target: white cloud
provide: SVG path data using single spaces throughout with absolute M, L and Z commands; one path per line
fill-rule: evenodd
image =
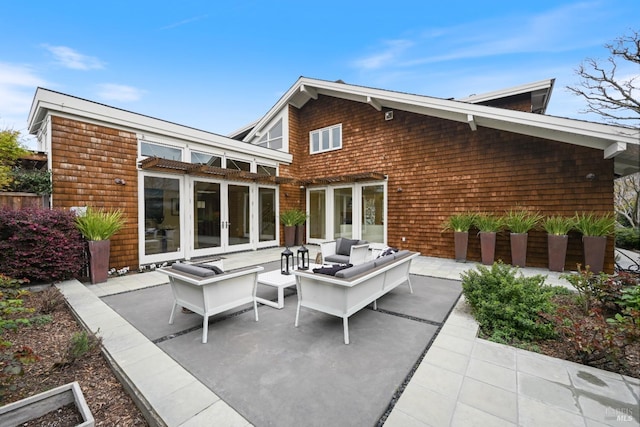
M 0 117 L 4 120 L 14 120 L 19 117 L 21 122 L 25 123 L 35 91 L 35 87 L 43 86 L 47 83 L 33 72 L 30 67 L 26 66 L 0 62 Z
M 378 69 L 395 64 L 399 57 L 408 49 L 413 45 L 413 42 L 406 40 L 390 40 L 383 42 L 385 46 L 384 46 L 381 52 L 375 53 L 371 55 L 354 61 L 354 65 L 358 68 L 367 69 Z
M 139 100 L 144 93 L 144 91 L 134 87 L 116 84 L 100 84 L 99 89 L 98 96 L 102 99 L 110 101 L 130 102 Z
M 204 19 L 205 19 L 209 16 L 207 15 L 203 15 L 195 17 L 194 17 L 183 20 L 160 28 L 161 30 L 165 30 L 170 29 L 184 25 Z
M 81 70 L 100 69 L 104 68 L 104 63 L 97 58 L 81 54 L 70 47 L 62 46 L 55 46 L 43 45 L 47 50 L 54 55 L 56 62 L 66 68 Z
M 475 21 L 444 28 L 427 28 L 411 40 L 407 39 L 383 41 L 378 52 L 354 61 L 353 65 L 357 68 L 367 70 L 386 68 L 407 68 L 448 61 L 489 57 L 501 55 L 540 52 L 562 52 L 582 47 L 602 44 L 595 31 L 585 32 L 584 28 L 596 28 L 603 12 L 601 3 L 593 2 L 584 2 L 566 5 L 531 16 L 525 15 L 518 16 L 506 15 L 488 20 Z

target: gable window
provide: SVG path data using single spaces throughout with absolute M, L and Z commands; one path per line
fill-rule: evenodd
M 310 132 L 310 152 L 311 154 L 334 150 L 341 149 L 342 147 L 342 131 L 341 124 L 336 125 L 316 130 Z
M 222 167 L 222 159 L 221 157 L 203 153 L 193 152 L 191 154 L 191 163 L 198 164 L 203 164 L 209 166 L 218 167 Z
M 147 157 L 157 157 L 171 160 L 182 161 L 182 150 L 180 149 L 162 145 L 146 142 L 141 142 L 140 151 L 141 149 L 141 155 Z
M 275 149 L 281 149 L 283 146 L 283 126 L 282 119 L 279 119 L 268 131 L 268 132 L 259 139 L 257 145 L 268 148 Z

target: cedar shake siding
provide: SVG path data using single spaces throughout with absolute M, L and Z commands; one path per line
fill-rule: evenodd
M 467 210 L 503 214 L 505 210 L 519 206 L 538 211 L 545 215 L 574 215 L 576 210 L 603 213 L 611 212 L 613 204 L 613 160 L 603 160 L 601 150 L 589 148 L 480 127 L 475 132 L 466 124 L 395 110 L 393 120 L 385 121 L 384 112 L 362 103 L 320 95 L 317 100 L 311 100 L 299 110 L 290 106 L 290 151 L 293 155 L 293 165 L 281 168 L 281 175 L 302 179 L 376 171 L 388 175 L 388 245 L 418 251 L 427 256 L 454 258 L 453 232 L 442 232 L 442 224 L 450 214 Z M 342 123 L 342 149 L 309 155 L 309 131 Z M 547 235 L 542 231 L 529 232 L 527 266 L 547 268 Z M 566 268 L 573 270 L 583 259 L 580 234 L 570 234 Z M 304 193 L 295 188 L 281 188 L 280 201 L 283 207 L 304 203 Z M 497 236 L 496 258 L 511 263 L 509 233 L 505 231 Z M 470 234 L 468 260 L 480 261 L 479 239 L 473 229 Z M 613 271 L 613 239 L 609 238 L 604 270 Z M 596 174 L 594 181 L 585 179 L 588 173 Z
M 59 209 L 87 206 L 94 208 L 121 209 L 124 213 L 126 225 L 111 238 L 111 249 L 110 266 L 121 268 L 128 265 L 133 271 L 138 267 L 138 174 L 136 166 L 137 148 L 137 139 L 134 133 L 59 117 L 52 115 L 51 166 L 53 190 L 52 207 Z M 125 180 L 125 185 L 115 184 L 116 177 Z

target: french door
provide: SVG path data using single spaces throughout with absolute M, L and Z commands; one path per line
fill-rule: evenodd
M 386 225 L 385 220 L 387 216 L 386 191 L 386 182 L 372 182 L 368 183 L 360 183 L 344 186 L 333 186 L 307 189 L 307 202 L 309 218 L 307 225 L 307 233 L 310 243 L 319 243 L 340 237 L 366 240 L 372 243 L 386 243 Z
M 250 185 L 236 183 L 193 180 L 193 186 L 192 225 L 193 245 L 191 257 L 195 257 L 218 253 L 251 249 L 251 233 L 252 229 L 251 224 L 252 215 L 251 190 Z

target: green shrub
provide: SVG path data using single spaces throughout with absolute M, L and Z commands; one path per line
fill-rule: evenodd
M 497 261 L 491 268 L 480 266 L 461 275 L 463 292 L 483 333 L 493 340 L 500 342 L 509 342 L 513 340 L 520 340 L 529 341 L 554 337 L 553 325 L 545 320 L 540 313 L 552 313 L 555 307 L 551 301 L 551 297 L 558 292 L 555 288 L 544 285 L 545 276 L 537 275 L 532 277 L 516 276 L 517 269 Z
M 51 173 L 47 170 L 31 169 L 26 169 L 15 167 L 12 172 L 13 179 L 7 191 L 20 192 L 35 193 L 39 195 L 50 195 L 52 192 Z
M 617 228 L 615 231 L 615 243 L 617 247 L 625 249 L 634 250 L 640 250 L 640 228 L 634 227 L 636 228 Z

